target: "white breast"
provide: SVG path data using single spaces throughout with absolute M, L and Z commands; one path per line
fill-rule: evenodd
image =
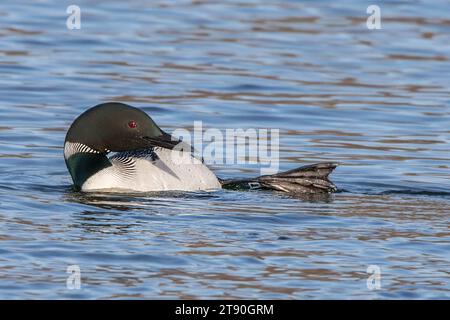
M 145 156 L 131 156 L 128 154 L 117 154 L 109 159 L 113 165 L 98 172 L 92 176 L 83 184 L 82 189 L 84 191 L 106 189 L 117 189 L 143 192 L 150 191 L 157 191 L 178 190 L 182 191 L 211 190 L 220 189 L 221 185 L 214 173 L 199 160 L 193 157 L 188 153 L 159 148 L 154 151 L 157 155 L 157 159 L 152 159 L 149 155 Z

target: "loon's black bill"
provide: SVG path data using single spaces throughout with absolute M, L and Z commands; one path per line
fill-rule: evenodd
M 182 141 L 178 139 L 174 139 L 171 135 L 164 132 L 163 133 L 163 134 L 159 136 L 151 137 L 146 137 L 148 136 L 143 137 L 143 138 L 147 144 L 148 147 L 159 147 L 169 149 L 175 149 L 176 146 L 180 151 L 184 146 L 184 145 Z

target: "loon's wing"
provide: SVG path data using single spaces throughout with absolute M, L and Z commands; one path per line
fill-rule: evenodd
M 269 189 L 293 193 L 329 193 L 337 191 L 337 187 L 328 179 L 329 174 L 339 165 L 336 163 L 319 163 L 300 167 L 287 171 L 272 175 L 266 175 L 248 179 L 242 179 L 220 180 L 223 188 L 235 190 L 264 189 Z

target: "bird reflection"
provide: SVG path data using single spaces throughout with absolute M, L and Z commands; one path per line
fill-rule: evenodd
M 103 192 L 83 192 L 71 190 L 65 194 L 65 200 L 72 202 L 89 205 L 108 210 L 131 211 L 138 209 L 144 209 L 148 212 L 149 210 L 157 213 L 157 211 L 152 209 L 151 205 L 155 203 L 160 204 L 165 201 L 176 198 L 185 197 L 190 197 L 180 192 L 159 192 L 137 193 Z
M 116 234 L 123 234 L 142 224 L 142 220 L 146 217 L 157 214 L 157 210 L 148 204 L 156 200 L 148 196 L 128 194 L 108 193 L 102 192 L 96 193 L 92 192 L 86 193 L 72 190 L 68 190 L 64 196 L 64 201 L 91 206 L 94 208 L 73 213 L 74 221 L 71 227 L 80 228 L 89 233 Z M 129 219 L 122 213 L 129 212 L 134 212 L 143 210 L 142 219 Z

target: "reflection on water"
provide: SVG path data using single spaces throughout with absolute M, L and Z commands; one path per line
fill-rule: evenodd
M 257 1 L 134 1 L 129 4 L 77 1 L 82 11 L 82 30 L 67 30 L 65 7 L 44 1 L 22 4 L 9 3 L 0 5 L 0 92 L 3 97 L 0 112 L 0 298 L 449 298 L 450 200 L 450 155 L 449 24 L 446 1 L 382 2 L 382 29 L 369 31 L 365 26 L 367 4 L 356 1 L 337 2 Z M 203 121 L 203 128 L 280 128 L 280 170 L 320 161 L 341 162 L 332 178 L 341 191 L 329 197 L 295 197 L 277 192 L 235 191 L 135 194 L 79 193 L 72 190 L 61 152 L 65 133 L 72 120 L 88 107 L 111 99 L 142 107 L 165 129 L 192 128 L 194 121 Z M 238 164 L 213 166 L 221 179 L 257 175 L 260 168 Z M 82 290 L 66 290 L 66 270 L 68 265 L 80 265 Z M 370 291 L 366 285 L 368 265 L 381 267 L 381 290 Z

